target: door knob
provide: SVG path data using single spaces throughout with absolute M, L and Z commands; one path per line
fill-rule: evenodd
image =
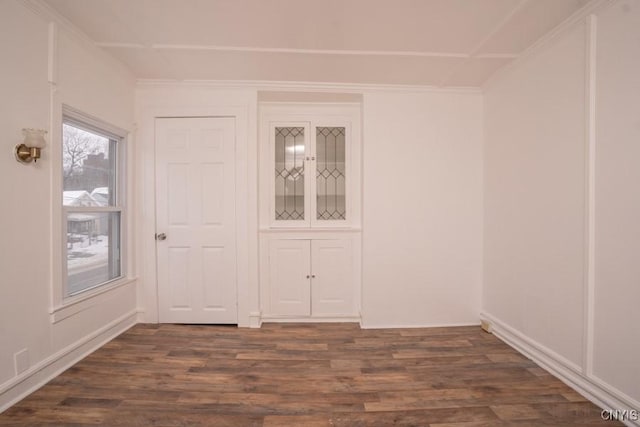
M 156 240 L 162 241 L 166 240 L 167 237 L 165 233 L 160 233 L 155 235 Z
M 306 275 L 306 278 L 309 279 L 310 277 L 310 275 Z

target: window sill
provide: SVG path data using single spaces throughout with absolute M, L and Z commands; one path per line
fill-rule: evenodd
M 61 305 L 53 308 L 50 312 L 50 320 L 52 324 L 55 324 L 99 304 L 107 298 L 109 294 L 118 289 L 136 282 L 137 278 L 131 278 L 125 277 L 96 288 L 74 296 L 70 297 L 63 301 Z

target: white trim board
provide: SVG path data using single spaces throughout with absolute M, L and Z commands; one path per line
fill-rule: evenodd
M 428 328 L 440 328 L 463 327 L 480 327 L 480 322 L 445 323 L 423 324 L 369 324 L 361 320 L 361 329 L 405 329 Z
M 472 50 L 470 54 L 463 63 L 452 67 L 450 71 L 441 81 L 439 86 L 446 86 L 446 83 L 454 77 L 463 69 L 468 66 L 470 59 L 482 57 L 477 54 L 487 43 L 490 40 L 504 28 L 520 10 L 522 10 L 529 0 L 519 0 L 495 26 L 490 31 L 485 37 L 480 40 Z M 520 55 L 512 55 L 510 56 L 503 56 L 503 58 L 510 58 L 515 59 Z M 493 55 L 490 55 L 490 57 L 497 58 Z
M 510 346 L 543 368 L 602 409 L 625 409 L 638 410 L 640 403 L 594 376 L 586 376 L 583 372 L 581 367 L 575 364 L 536 341 L 526 336 L 485 311 L 481 315 L 481 320 L 489 322 L 491 333 Z M 624 421 L 625 425 L 632 426 L 640 426 L 640 422 Z
M 155 50 L 209 51 L 230 52 L 273 53 L 282 53 L 312 55 L 386 56 L 395 57 L 433 57 L 438 58 L 491 59 L 515 58 L 519 55 L 512 53 L 491 53 L 477 54 L 478 48 L 474 49 L 472 53 L 456 52 L 405 51 L 401 50 L 394 51 L 351 49 L 323 49 L 301 48 L 278 48 L 250 46 L 207 45 L 197 44 L 170 44 L 156 43 L 148 45 L 138 43 L 120 42 L 107 42 L 95 41 L 96 46 L 107 48 L 114 48 L 138 50 L 146 49 Z M 493 32 L 484 39 L 489 39 Z M 520 0 L 525 2 L 529 0 Z
M 96 45 L 95 41 L 89 37 L 86 33 L 50 6 L 43 0 L 19 0 L 20 4 L 47 23 L 55 23 L 54 28 L 49 30 L 49 37 L 57 39 L 60 29 L 73 40 L 77 42 L 88 51 L 92 54 L 105 58 L 112 62 L 118 63 L 120 67 L 128 72 L 133 76 L 129 70 L 122 62 L 117 60 L 105 50 Z M 57 70 L 53 72 L 49 69 L 48 76 L 48 80 L 54 84 L 57 77 Z M 49 56 L 50 65 L 56 66 L 58 60 Z M 53 49 L 57 48 L 57 42 L 49 43 L 49 47 Z
M 426 57 L 449 58 L 472 58 L 472 55 L 462 52 L 438 52 L 416 51 L 395 51 L 350 49 L 321 49 L 299 48 L 276 48 L 249 46 L 241 46 L 178 44 L 159 44 L 152 44 L 148 47 L 153 50 L 185 50 L 235 52 L 270 53 L 286 53 L 310 55 L 324 55 L 375 56 Z M 97 42 L 98 46 L 105 47 L 134 48 L 132 49 L 146 48 L 146 46 L 142 46 L 130 43 L 123 44 L 119 43 Z M 482 58 L 494 58 L 495 54 L 477 55 Z
M 404 85 L 348 83 L 316 82 L 292 81 L 239 80 L 182 80 L 160 79 L 137 79 L 137 88 L 154 87 L 167 87 L 182 88 L 186 87 L 206 89 L 211 88 L 234 89 L 246 89 L 262 91 L 327 92 L 360 93 L 372 91 L 411 93 L 475 93 L 480 94 L 483 90 L 479 87 L 442 87 L 423 85 Z
M 512 72 L 523 64 L 529 61 L 529 59 L 546 49 L 552 43 L 559 39 L 575 26 L 579 24 L 584 24 L 588 16 L 604 9 L 615 3 L 615 0 L 592 0 L 556 27 L 544 35 L 537 41 L 525 50 L 515 59 L 499 69 L 494 73 L 482 84 L 480 88 L 483 93 L 497 81 L 502 80 L 503 76 Z
M 585 172 L 584 182 L 585 208 L 584 240 L 585 244 L 584 259 L 584 323 L 583 373 L 588 376 L 593 374 L 594 333 L 595 327 L 595 231 L 596 207 L 595 203 L 596 193 L 596 124 L 597 120 L 596 113 L 597 29 L 597 16 L 593 14 L 587 17 L 586 31 L 585 74 Z
M 70 299 L 62 305 L 52 307 L 49 312 L 51 323 L 55 324 L 59 322 L 91 308 L 104 303 L 115 296 L 118 289 L 131 285 L 134 287 L 137 286 L 137 278 L 124 277 L 114 281 L 106 283 L 92 290 L 87 291 L 86 295 L 80 295 L 75 299 Z
M 73 343 L 48 357 L 21 374 L 0 385 L 0 413 L 4 411 L 40 388 L 48 382 L 99 348 L 137 323 L 137 310 L 134 310 L 116 319 L 94 332 Z
M 297 317 L 275 316 L 262 316 L 260 320 L 261 324 L 268 323 L 316 323 L 320 322 L 325 323 L 360 323 L 361 321 L 360 316 L 334 317 L 329 316 L 323 317 Z

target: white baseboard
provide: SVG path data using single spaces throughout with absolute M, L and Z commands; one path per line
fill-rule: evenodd
M 453 327 L 459 327 L 476 326 L 480 327 L 480 321 L 476 322 L 448 323 L 415 324 L 368 324 L 361 321 L 361 329 L 400 329 L 423 328 L 430 328 Z
M 261 323 L 267 322 L 276 323 L 338 323 L 342 322 L 347 323 L 359 323 L 361 318 L 357 316 L 341 317 L 296 317 L 274 316 L 267 316 L 263 315 L 261 318 Z
M 530 359 L 602 409 L 625 410 L 623 409 L 640 411 L 640 403 L 599 379 L 584 375 L 580 367 L 534 340 L 526 336 L 488 313 L 481 313 L 481 319 L 488 322 L 494 335 Z M 624 420 L 623 423 L 628 426 L 640 426 L 640 421 L 635 421 Z
M 0 413 L 4 411 L 41 387 L 49 381 L 109 341 L 137 323 L 137 309 L 118 318 L 96 331 L 86 336 L 43 360 L 21 374 L 0 385 Z

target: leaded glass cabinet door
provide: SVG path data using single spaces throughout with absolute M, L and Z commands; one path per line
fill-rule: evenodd
M 347 167 L 349 154 L 348 149 L 348 127 L 344 125 L 340 126 L 332 125 L 318 125 L 313 127 L 314 131 L 314 139 L 312 161 L 315 181 L 314 186 L 314 193 L 311 207 L 313 212 L 312 225 L 317 226 L 344 226 L 348 218 Z
M 273 169 L 271 215 L 273 224 L 279 226 L 288 226 L 303 227 L 309 225 L 310 201 L 310 182 L 308 171 L 308 165 L 310 156 L 309 137 L 309 127 L 307 123 L 282 123 L 271 125 L 271 152 Z

